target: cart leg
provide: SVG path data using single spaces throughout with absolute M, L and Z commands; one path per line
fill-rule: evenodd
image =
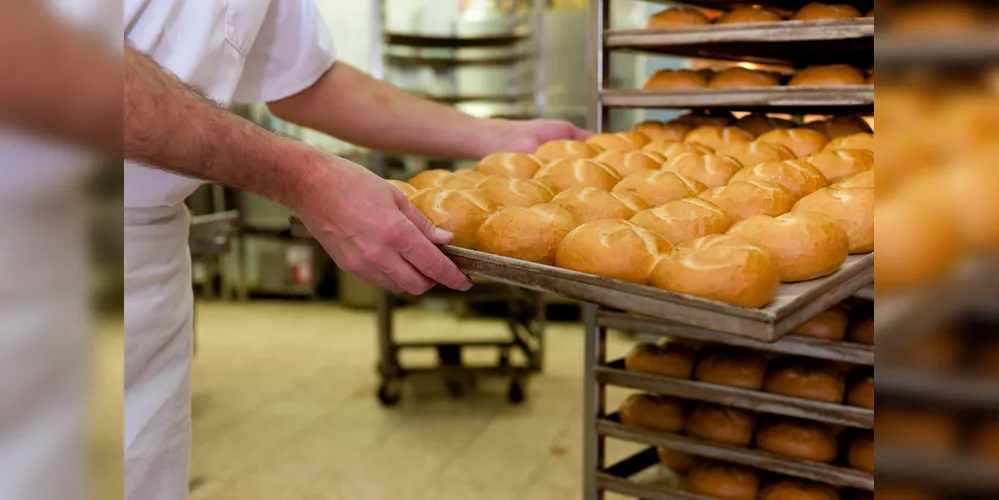
M 597 324 L 597 305 L 585 304 L 584 309 L 585 337 L 585 382 L 584 392 L 585 396 L 584 447 L 584 500 L 604 500 L 604 493 L 597 488 L 596 473 L 605 467 L 605 439 L 596 432 L 597 419 L 604 415 L 605 407 L 605 389 L 596 381 L 596 367 L 606 361 L 606 330 Z
M 388 407 L 396 405 L 401 398 L 401 371 L 398 364 L 397 353 L 392 334 L 392 298 L 391 293 L 383 289 L 377 289 L 376 294 L 377 322 L 378 336 L 378 350 L 379 354 L 378 367 L 381 383 L 378 393 L 379 402 Z

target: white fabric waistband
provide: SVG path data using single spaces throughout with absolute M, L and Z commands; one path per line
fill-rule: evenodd
M 161 224 L 173 221 L 184 213 L 187 208 L 182 204 L 163 207 L 124 208 L 123 213 L 123 221 L 125 226 L 140 226 Z

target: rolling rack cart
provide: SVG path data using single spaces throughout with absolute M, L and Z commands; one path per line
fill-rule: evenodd
M 873 282 L 873 270 L 869 267 L 849 277 L 840 276 L 841 272 L 819 281 L 827 285 L 801 283 L 782 286 L 782 293 L 764 312 L 770 311 L 765 320 L 750 321 L 744 309 L 718 307 L 693 313 L 679 308 L 673 311 L 656 311 L 644 304 L 602 303 L 630 313 L 592 306 L 586 310 L 586 395 L 584 500 L 602 500 L 608 492 L 649 500 L 695 500 L 708 498 L 635 478 L 659 463 L 656 447 L 754 468 L 764 472 L 819 482 L 838 487 L 873 492 L 875 475 L 843 466 L 840 461 L 828 464 L 791 459 L 759 450 L 718 444 L 681 435 L 647 430 L 622 424 L 618 416 L 606 407 L 607 387 L 622 387 L 694 401 L 700 401 L 845 427 L 851 432 L 871 432 L 874 426 L 874 410 L 820 402 L 757 391 L 625 371 L 623 360 L 609 360 L 606 353 L 607 330 L 613 328 L 705 343 L 849 364 L 861 370 L 874 365 L 874 347 L 787 335 L 790 330 L 821 311 L 853 296 Z M 610 0 L 596 0 L 590 3 L 591 128 L 601 133 L 613 108 L 646 108 L 774 112 L 801 115 L 807 113 L 873 113 L 874 85 L 842 87 L 779 87 L 758 89 L 659 91 L 606 89 L 612 50 L 757 63 L 798 65 L 843 62 L 873 66 L 874 20 L 869 18 L 828 21 L 791 21 L 653 29 L 610 30 Z M 608 437 L 648 446 L 645 450 L 614 464 L 606 463 L 605 450 Z M 722 9 L 746 2 L 731 0 L 692 0 L 667 3 Z M 794 10 L 809 1 L 755 2 Z M 865 13 L 873 7 L 873 0 L 849 2 Z M 786 293 L 797 298 L 794 307 L 782 298 Z M 797 290 L 812 285 L 812 292 Z
M 226 267 L 222 259 L 229 254 L 232 248 L 232 239 L 238 232 L 240 228 L 240 213 L 236 211 L 227 211 L 192 217 L 189 235 L 189 247 L 192 260 L 201 261 L 210 272 L 219 272 Z M 243 272 L 237 269 L 237 294 L 241 297 L 245 297 L 245 284 Z M 223 284 L 222 291 L 223 298 L 228 299 L 231 293 Z M 194 338 L 194 348 L 197 352 L 197 329 L 195 329 Z M 194 313 L 197 314 L 197 302 L 195 300 Z M 205 281 L 211 282 L 211 277 Z

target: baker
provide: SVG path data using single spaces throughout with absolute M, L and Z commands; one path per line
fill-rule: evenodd
M 434 227 L 398 192 L 362 166 L 267 131 L 222 109 L 230 101 L 267 103 L 271 112 L 280 118 L 376 150 L 457 158 L 478 158 L 497 151 L 532 152 L 542 143 L 556 139 L 584 139 L 590 135 L 566 122 L 545 120 L 515 121 L 477 118 L 409 95 L 336 60 L 336 48 L 313 0 L 124 0 L 124 101 L 117 105 L 94 98 L 100 91 L 65 90 L 79 98 L 58 118 L 41 106 L 21 109 L 2 118 L 41 133 L 113 153 L 117 147 L 107 136 L 122 130 L 99 122 L 102 117 L 123 115 L 124 197 L 125 350 L 124 413 L 124 493 L 127 500 L 171 500 L 187 498 L 190 430 L 190 369 L 192 345 L 191 265 L 187 246 L 189 215 L 182 202 L 205 180 L 260 194 L 294 210 L 339 266 L 382 288 L 419 294 L 438 283 L 463 291 L 471 282 L 435 246 L 448 243 L 453 236 Z M 88 49 L 82 38 L 61 30 L 54 22 L 38 22 L 52 34 L 45 41 L 79 64 L 57 66 L 63 73 L 48 76 L 73 82 L 76 77 L 97 87 L 99 71 L 115 67 Z M 6 20 L 22 51 L 38 34 L 14 25 L 44 19 L 44 12 L 25 1 Z M 56 7 L 81 2 L 51 0 Z M 43 482 L 41 469 L 32 471 Z M 18 99 L 25 104 L 34 94 Z

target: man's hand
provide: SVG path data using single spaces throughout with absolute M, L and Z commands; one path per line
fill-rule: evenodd
M 489 149 L 483 156 L 496 152 L 510 152 L 533 153 L 543 144 L 550 141 L 562 139 L 573 140 L 584 140 L 591 137 L 593 133 L 579 128 L 566 121 L 541 119 L 527 121 L 493 120 L 497 131 Z

